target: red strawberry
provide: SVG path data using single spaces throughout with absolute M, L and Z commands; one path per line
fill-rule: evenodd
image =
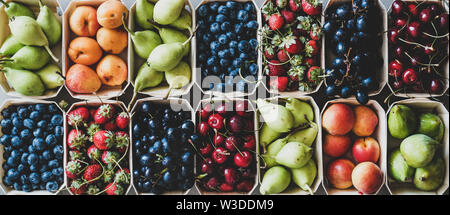
M 316 40 L 309 40 L 306 44 L 305 48 L 306 56 L 309 57 L 315 56 L 319 51 L 319 48 Z
M 292 66 L 287 73 L 288 73 L 289 77 L 292 81 L 298 81 L 303 80 L 306 71 L 306 67 L 302 66 Z
M 299 37 L 293 36 L 289 36 L 284 40 L 283 44 L 284 43 L 285 50 L 290 54 L 296 54 L 302 51 L 303 47 L 302 43 L 301 42 L 298 38 Z
M 95 114 L 97 109 L 95 108 L 91 109 L 89 109 L 90 116 L 91 116 L 93 120 L 95 118 Z
M 68 178 L 73 179 L 77 178 L 79 174 L 80 174 L 82 170 L 82 166 L 80 161 L 76 160 L 72 161 L 70 161 L 67 163 L 66 170 L 66 174 Z
M 118 128 L 123 129 L 127 128 L 129 124 L 130 121 L 129 116 L 126 112 L 121 112 L 116 118 L 116 124 Z
M 274 50 L 271 48 L 266 48 L 266 49 L 264 53 L 265 57 L 269 60 L 272 60 L 276 58 Z
M 80 179 L 76 179 L 71 182 L 70 190 L 73 194 L 78 195 L 84 194 L 86 190 L 86 184 Z
M 290 59 L 287 52 L 283 49 L 281 49 L 277 54 L 277 56 L 278 60 L 282 63 L 289 61 Z
M 92 164 L 94 165 L 89 165 L 84 172 L 83 177 L 88 183 L 96 182 L 95 181 L 94 179 L 98 177 L 102 174 L 102 167 L 98 164 Z
M 71 126 L 86 126 L 86 123 L 89 119 L 89 112 L 87 108 L 85 107 L 79 107 L 72 111 L 67 114 L 67 116 L 68 124 Z
M 93 142 L 91 141 L 93 141 L 93 136 L 94 136 L 96 132 L 101 130 L 100 125 L 96 124 L 92 122 L 87 129 L 87 134 L 89 137 L 89 141 Z
M 101 150 L 107 150 L 111 148 L 114 144 L 115 143 L 114 134 L 110 131 L 101 130 L 97 132 L 96 132 L 94 136 L 93 137 L 93 141 L 96 147 Z
M 226 183 L 224 183 L 219 186 L 219 190 L 223 192 L 230 192 L 234 190 L 234 186 Z
M 102 153 L 94 144 L 90 146 L 87 150 L 88 157 L 93 160 L 97 160 L 101 159 L 101 153 Z
M 282 10 L 281 13 L 283 17 L 286 22 L 287 23 L 289 24 L 294 22 L 296 19 L 295 14 L 293 12 L 286 10 Z
M 97 109 L 95 113 L 94 118 L 95 123 L 99 124 L 103 124 L 110 120 L 111 120 L 114 115 L 114 107 L 110 104 L 103 104 Z
M 280 14 L 277 13 L 272 15 L 269 18 L 269 27 L 273 30 L 275 31 L 281 29 L 283 27 L 284 23 L 285 22 L 283 18 Z
M 123 195 L 125 191 L 125 189 L 120 185 L 114 182 L 109 184 L 108 184 L 105 189 L 106 189 L 105 193 L 108 195 Z
M 103 163 L 104 163 L 108 165 L 115 165 L 118 160 L 120 159 L 120 155 L 117 152 L 113 151 L 104 151 L 101 158 L 102 158 Z
M 104 124 L 104 129 L 106 130 L 113 131 L 117 129 L 116 123 L 112 120 Z
M 115 174 L 115 178 L 114 180 L 118 183 L 129 184 L 130 182 L 131 175 L 130 174 L 130 170 L 126 168 L 121 168 L 123 169 L 118 169 Z
M 315 82 L 319 81 L 320 78 L 317 76 L 320 76 L 322 74 L 322 70 L 318 66 L 314 66 L 310 68 L 307 73 L 307 78 L 309 82 Z
M 129 144 L 129 136 L 126 132 L 120 131 L 116 132 L 115 133 L 116 147 L 119 152 L 124 153 L 126 150 Z
M 310 34 L 309 34 L 312 40 L 319 40 L 322 34 L 322 30 L 320 26 L 318 24 L 314 23 L 311 27 Z
M 316 63 L 316 59 L 314 58 L 305 58 L 305 64 L 310 65 L 308 66 L 313 66 L 318 65 Z
M 289 5 L 290 9 L 294 12 L 299 12 L 301 9 L 300 0 L 289 0 Z
M 292 29 L 292 35 L 296 36 L 300 36 L 305 34 L 306 31 L 305 31 L 301 29 L 295 28 L 296 29 Z
M 75 149 L 79 150 L 84 147 L 87 141 L 87 138 L 82 130 L 80 130 L 72 129 L 69 133 L 67 138 L 67 142 L 70 149 Z
M 69 153 L 69 157 L 70 161 L 77 160 L 85 161 L 86 159 L 85 154 L 77 150 L 70 150 Z
M 269 71 L 269 76 L 282 76 L 286 74 L 286 72 L 283 65 L 276 65 L 278 64 L 282 63 L 281 62 L 277 60 L 271 60 L 269 64 L 268 63 Z
M 281 92 L 282 92 L 287 89 L 288 79 L 287 77 L 277 77 L 270 80 L 269 84 L 272 90 L 273 89 L 277 90 Z
M 312 16 L 321 14 L 322 8 L 321 1 L 317 0 L 302 0 L 302 5 L 303 11 L 307 14 Z

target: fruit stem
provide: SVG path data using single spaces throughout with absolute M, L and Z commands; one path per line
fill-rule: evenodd
M 125 18 L 126 20 L 126 15 L 127 14 L 123 13 L 122 20 L 122 24 L 124 28 L 130 35 L 134 36 L 135 34 L 135 32 L 131 31 L 127 26 L 125 23 L 126 22 Z
M 431 48 L 418 43 L 405 40 L 401 38 L 399 38 L 397 39 L 403 42 L 411 45 L 415 45 L 419 46 L 423 48 Z
M 136 90 L 136 88 L 133 93 L 133 95 L 127 108 L 129 113 L 131 110 L 131 106 L 136 98 L 136 97 L 138 93 Z
M 199 26 L 197 25 L 193 32 L 192 32 L 190 36 L 182 45 L 185 46 L 190 42 L 193 37 Z
M 188 141 L 192 146 L 196 152 L 198 154 L 199 154 L 203 161 L 204 160 L 205 161 L 206 160 L 202 154 L 198 152 L 198 150 L 195 146 L 191 139 L 188 139 Z
M 44 47 L 52 59 L 57 63 L 59 63 L 60 60 L 53 54 L 48 45 L 44 46 Z
M 161 28 L 155 24 L 152 20 L 148 19 L 146 21 L 153 27 L 159 31 L 161 31 Z
M 1 5 L 2 4 L 7 8 L 9 8 L 9 5 L 5 2 L 3 1 L 5 0 L 0 0 Z
M 449 36 L 449 33 L 442 35 L 432 35 L 425 32 L 422 32 L 423 34 L 429 37 L 431 37 L 437 39 L 447 37 Z
M 39 6 L 40 7 L 46 6 L 42 3 L 42 1 L 41 0 L 38 0 Z

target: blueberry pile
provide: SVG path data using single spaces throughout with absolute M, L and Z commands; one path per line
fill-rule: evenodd
M 36 190 L 46 190 L 52 192 L 57 191 L 64 181 L 63 179 L 64 171 L 62 164 L 64 150 L 62 145 L 64 132 L 63 123 L 64 119 L 61 112 L 55 104 L 36 104 L 34 105 L 12 105 L 4 109 L 1 113 L 3 118 L 0 125 L 3 134 L 0 138 L 0 143 L 4 148 L 2 168 L 5 174 L 2 179 L 3 184 L 15 190 L 29 192 Z
M 368 102 L 368 93 L 377 87 L 376 74 L 380 72 L 383 63 L 383 59 L 381 53 L 383 30 L 381 11 L 378 9 L 376 1 L 368 0 L 355 0 L 340 4 L 336 4 L 327 9 L 326 16 L 326 20 L 323 26 L 323 30 L 326 35 L 326 46 L 328 50 L 332 50 L 333 56 L 328 64 L 325 73 L 326 77 L 326 94 L 329 96 L 340 96 L 344 98 L 355 95 L 359 103 L 364 104 Z
M 194 172 L 194 160 L 195 152 L 190 142 L 195 143 L 199 138 L 194 132 L 194 125 L 190 118 L 191 118 L 190 112 L 186 111 L 175 112 L 168 106 L 164 106 L 143 102 L 138 109 L 133 117 L 133 156 L 134 168 L 133 173 L 135 186 L 138 192 L 150 192 L 155 194 L 159 194 L 170 191 L 187 190 L 193 186 L 195 181 Z
M 241 69 L 241 76 L 250 79 L 249 76 L 256 77 L 258 72 L 257 59 L 257 54 L 258 42 L 256 38 L 258 26 L 256 19 L 255 5 L 251 2 L 241 2 L 227 1 L 225 2 L 212 2 L 204 4 L 197 9 L 197 24 L 199 27 L 196 34 L 198 55 L 197 56 L 197 63 L 201 70 L 202 77 L 215 76 L 220 78 L 221 83 L 209 83 L 209 90 L 214 90 L 223 92 L 227 89 L 235 89 L 239 91 L 246 91 L 250 87 L 246 81 L 239 78 L 237 83 L 233 80 L 235 76 L 240 76 L 239 71 Z

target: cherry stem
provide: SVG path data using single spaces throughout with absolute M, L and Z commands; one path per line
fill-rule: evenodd
M 439 39 L 440 38 L 448 37 L 449 35 L 449 33 L 442 35 L 432 35 L 425 32 L 421 32 L 425 35 L 433 38 Z
M 403 42 L 408 44 L 415 45 L 419 46 L 423 48 L 431 48 L 418 43 L 405 40 L 401 38 L 399 38 L 397 39 Z
M 188 141 L 192 146 L 196 152 L 198 154 L 199 154 L 203 161 L 205 161 L 206 160 L 202 154 L 200 153 L 199 152 L 195 146 L 192 140 L 190 139 L 188 139 Z

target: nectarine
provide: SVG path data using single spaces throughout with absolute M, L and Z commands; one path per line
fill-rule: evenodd
M 126 80 L 128 76 L 127 67 L 126 63 L 119 57 L 115 55 L 107 55 L 98 63 L 96 71 L 98 76 L 103 84 L 110 86 L 116 86 L 120 85 Z
M 349 136 L 347 135 L 333 135 L 327 134 L 325 137 L 325 142 L 323 148 L 324 151 L 327 155 L 335 158 L 344 155 L 349 149 L 351 144 L 351 140 Z
M 355 160 L 359 163 L 363 162 L 368 161 L 376 163 L 378 161 L 380 154 L 380 147 L 378 141 L 371 137 L 366 137 L 364 138 L 358 138 L 355 142 L 352 148 L 352 153 Z
M 79 64 L 87 65 L 91 65 L 97 62 L 102 56 L 102 51 L 96 40 L 93 39 L 88 37 L 78 37 L 71 41 L 69 45 L 68 54 L 71 60 L 76 63 Z
M 327 171 L 327 178 L 329 183 L 336 188 L 341 189 L 346 189 L 352 186 L 352 173 L 353 169 L 355 166 L 350 160 L 346 159 L 337 159 L 329 164 Z
M 351 131 L 353 127 L 354 121 L 354 115 L 353 111 L 351 107 L 345 104 L 340 103 L 336 103 L 328 107 L 323 114 L 322 119 L 322 123 L 323 127 L 329 134 L 336 135 L 344 135 Z
M 66 86 L 70 91 L 78 93 L 91 93 L 95 92 L 100 89 L 101 85 L 101 82 L 96 73 L 92 69 L 87 66 L 79 64 L 74 64 L 67 72 L 66 76 L 66 80 L 65 82 Z
M 121 1 L 117 0 L 109 0 L 104 2 L 98 7 L 97 12 L 97 19 L 99 24 L 104 27 L 112 29 L 116 28 L 122 25 L 122 18 L 125 14 L 126 17 L 128 13 L 128 11 L 125 5 L 123 5 Z
M 366 106 L 359 105 L 359 106 L 354 107 L 353 112 L 354 110 L 355 116 L 355 122 L 352 130 L 355 135 L 363 137 L 368 136 L 370 136 L 374 131 L 377 126 L 378 122 L 378 118 L 374 111 L 370 108 Z
M 69 24 L 70 28 L 76 35 L 81 36 L 95 36 L 97 31 L 98 30 L 100 26 L 97 20 L 97 11 L 95 8 L 88 6 L 78 6 L 72 13 L 69 18 Z
M 374 193 L 379 189 L 383 182 L 383 174 L 379 167 L 375 164 L 371 162 L 365 162 L 358 164 L 354 169 L 352 173 L 352 182 L 355 188 L 360 192 L 366 194 L 370 194 Z
M 96 38 L 98 43 L 103 50 L 110 53 L 115 54 L 119 54 L 127 47 L 128 41 L 128 36 L 127 32 L 121 29 L 110 29 L 102 27 L 97 31 L 97 35 Z

